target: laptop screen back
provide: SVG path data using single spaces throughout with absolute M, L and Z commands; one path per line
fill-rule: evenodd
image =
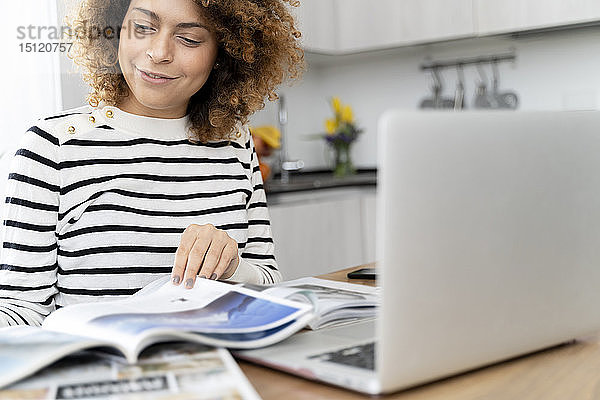
M 421 112 L 389 111 L 379 120 L 378 251 L 384 300 L 378 326 L 379 345 L 376 363 L 383 390 L 390 391 L 439 378 L 553 345 L 598 330 L 600 326 L 600 129 L 600 112 Z

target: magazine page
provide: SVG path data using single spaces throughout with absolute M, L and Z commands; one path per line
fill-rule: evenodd
M 259 397 L 229 353 L 223 349 L 216 349 L 193 343 L 171 343 L 152 346 L 141 354 L 139 362 L 134 365 L 128 365 L 120 358 L 89 352 L 80 353 L 64 359 L 43 370 L 31 377 L 0 391 L 0 399 L 108 399 L 171 399 L 183 400 L 233 399 L 258 400 Z
M 300 320 L 306 320 L 305 316 L 311 314 L 312 306 L 287 300 L 221 282 L 204 279 L 197 279 L 194 289 L 185 289 L 181 286 L 172 285 L 167 279 L 156 290 L 156 284 L 152 284 L 154 289 L 126 299 L 109 302 L 88 303 L 64 307 L 48 316 L 43 325 L 45 329 L 60 331 L 64 330 L 81 335 L 99 338 L 109 337 L 128 349 L 128 358 L 131 362 L 135 361 L 135 354 L 146 345 L 171 338 L 194 340 L 194 334 L 200 334 L 206 337 L 214 336 L 216 340 L 210 340 L 209 344 L 248 348 L 255 346 L 253 340 L 263 340 L 266 334 L 273 334 L 283 331 L 287 332 L 301 329 Z M 245 341 L 238 346 L 237 339 Z
M 0 387 L 3 387 L 33 373 L 43 367 L 74 352 L 84 349 L 105 345 L 104 341 L 57 332 L 47 331 L 38 327 L 26 326 L 19 326 L 0 328 Z
M 245 333 L 205 333 L 178 331 L 173 328 L 162 329 L 161 327 L 155 327 L 151 330 L 147 330 L 132 339 L 133 354 L 137 354 L 148 345 L 165 341 L 182 340 L 201 343 L 209 345 L 234 349 L 253 349 L 271 345 L 285 339 L 308 325 L 315 316 L 311 313 L 307 313 L 294 320 L 280 326 L 265 331 Z M 133 363 L 136 359 L 132 357 Z
M 311 293 L 313 297 L 312 302 L 316 302 L 315 311 L 315 319 L 309 323 L 309 329 L 317 329 L 349 323 L 376 317 L 377 308 L 380 304 L 381 294 L 381 288 L 344 282 L 340 282 L 309 277 L 283 282 L 273 287 L 266 288 L 263 293 L 300 300 L 307 297 L 306 292 Z M 301 293 L 302 297 L 294 297 L 294 293 Z

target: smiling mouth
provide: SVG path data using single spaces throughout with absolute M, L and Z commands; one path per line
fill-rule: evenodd
M 163 79 L 172 80 L 177 78 L 173 77 L 172 77 L 165 75 L 153 73 L 146 71 L 140 69 L 136 67 L 142 74 L 144 74 L 153 79 Z

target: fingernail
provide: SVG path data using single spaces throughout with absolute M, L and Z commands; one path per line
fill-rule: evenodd
M 190 278 L 186 280 L 185 283 L 186 288 L 190 288 L 190 290 L 193 286 L 193 278 Z
M 208 278 L 204 275 L 200 275 L 199 278 L 204 279 Z
M 174 276 L 172 279 L 173 284 L 178 285 L 180 282 L 180 277 L 178 276 Z
M 215 273 L 213 273 L 210 278 L 212 280 L 216 280 L 217 276 L 217 274 Z

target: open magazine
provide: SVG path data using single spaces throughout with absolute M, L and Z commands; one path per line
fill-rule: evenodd
M 231 399 L 258 400 L 259 397 L 227 350 L 208 347 L 200 344 L 187 342 L 152 345 L 141 354 L 137 364 L 131 365 L 125 362 L 122 357 L 112 357 L 91 351 L 79 352 L 64 358 L 30 377 L 8 387 L 0 389 L 0 399 L 22 400 L 39 399 L 119 399 L 123 400 L 146 399 L 192 399 L 196 400 Z
M 310 277 L 283 282 L 273 286 L 265 286 L 249 285 L 256 290 L 262 290 L 262 293 L 293 300 L 312 303 L 314 307 L 314 317 L 308 324 L 308 328 L 314 330 L 356 322 L 375 317 L 380 303 L 380 288 L 344 282 L 340 282 Z
M 312 305 L 277 297 L 245 288 L 207 279 L 197 279 L 193 290 L 174 285 L 165 277 L 152 283 L 133 296 L 122 300 L 71 305 L 57 310 L 46 318 L 42 327 L 10 327 L 0 329 L 0 388 L 32 373 L 49 364 L 79 350 L 101 347 L 109 347 L 124 355 L 127 361 L 132 364 L 136 362 L 141 351 L 154 343 L 173 341 L 188 341 L 214 346 L 244 349 L 263 347 L 280 341 L 304 327 L 313 316 Z

